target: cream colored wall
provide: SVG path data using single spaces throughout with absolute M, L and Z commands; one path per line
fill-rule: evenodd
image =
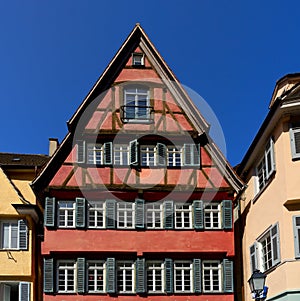
M 290 138 L 288 128 L 288 121 L 286 119 L 278 123 L 272 134 L 275 139 L 274 144 L 276 168 L 276 172 L 274 177 L 269 184 L 261 193 L 259 196 L 255 196 L 255 185 L 254 168 L 250 173 L 251 175 L 247 184 L 248 186 L 245 192 L 245 200 L 241 202 L 241 211 L 249 210 L 247 215 L 245 232 L 243 238 L 243 244 L 244 278 L 245 300 L 252 300 L 247 281 L 251 276 L 249 247 L 254 243 L 256 239 L 268 229 L 272 225 L 279 221 L 281 263 L 275 270 L 267 274 L 267 285 L 269 288 L 268 298 L 289 289 L 300 289 L 299 283 L 300 275 L 300 261 L 295 260 L 292 216 L 296 215 L 300 215 L 300 211 L 290 211 L 283 205 L 287 200 L 300 198 L 300 188 L 299 175 L 300 161 L 292 161 L 290 143 Z M 254 159 L 255 164 L 258 164 L 259 157 Z

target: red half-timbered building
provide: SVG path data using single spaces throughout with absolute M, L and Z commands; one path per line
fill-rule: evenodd
M 42 273 L 43 283 L 43 297 L 44 301 L 65 300 L 107 301 L 112 300 L 128 301 L 148 299 L 152 301 L 174 300 L 181 301 L 192 300 L 203 300 L 233 301 L 233 275 L 234 245 L 232 207 L 233 196 L 242 189 L 242 184 L 208 134 L 210 127 L 138 23 L 68 123 L 69 131 L 45 168 L 35 180 L 32 185 L 44 209 L 44 234 L 41 244 L 43 263 Z

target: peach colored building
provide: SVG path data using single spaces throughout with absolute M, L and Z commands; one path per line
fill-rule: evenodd
M 300 301 L 300 168 L 300 73 L 283 76 L 276 84 L 269 107 L 269 111 L 258 132 L 237 170 L 242 179 L 246 182 L 247 186 L 244 192 L 237 200 L 236 210 L 240 215 L 235 223 L 236 235 L 236 241 L 240 241 L 240 244 L 235 244 L 242 263 L 240 267 L 241 281 L 237 286 L 239 300 L 249 301 L 252 299 L 247 282 L 254 270 L 258 269 L 267 275 L 266 284 L 269 289 L 267 301 Z

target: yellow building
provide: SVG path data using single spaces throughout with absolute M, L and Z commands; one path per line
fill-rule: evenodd
M 0 301 L 32 301 L 39 300 L 38 296 L 39 286 L 37 282 L 39 250 L 38 233 L 43 228 L 40 226 L 41 216 L 40 211 L 36 204 L 36 199 L 31 189 L 30 184 L 41 168 L 48 160 L 48 156 L 38 155 L 32 155 L 0 153 Z
M 242 195 L 238 197 L 236 210 L 239 215 L 235 224 L 236 238 L 241 243 L 236 246 L 243 264 L 236 270 L 242 274 L 237 286 L 238 300 L 252 301 L 250 290 L 247 282 L 253 271 L 258 269 L 267 275 L 266 284 L 269 289 L 266 301 L 300 301 L 300 295 L 300 73 L 283 76 L 276 84 L 269 107 L 269 112 L 241 163 L 237 168 L 238 173 L 246 183 L 247 187 Z

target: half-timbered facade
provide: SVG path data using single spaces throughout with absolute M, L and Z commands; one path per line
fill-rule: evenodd
M 233 300 L 233 276 L 234 242 L 232 219 L 232 201 L 234 194 L 240 191 L 242 184 L 208 134 L 209 126 L 138 23 L 68 123 L 69 132 L 43 171 L 32 184 L 44 208 L 44 237 L 42 243 L 44 300 L 139 300 L 147 298 L 152 301 L 173 300 L 211 300 L 226 301 Z

